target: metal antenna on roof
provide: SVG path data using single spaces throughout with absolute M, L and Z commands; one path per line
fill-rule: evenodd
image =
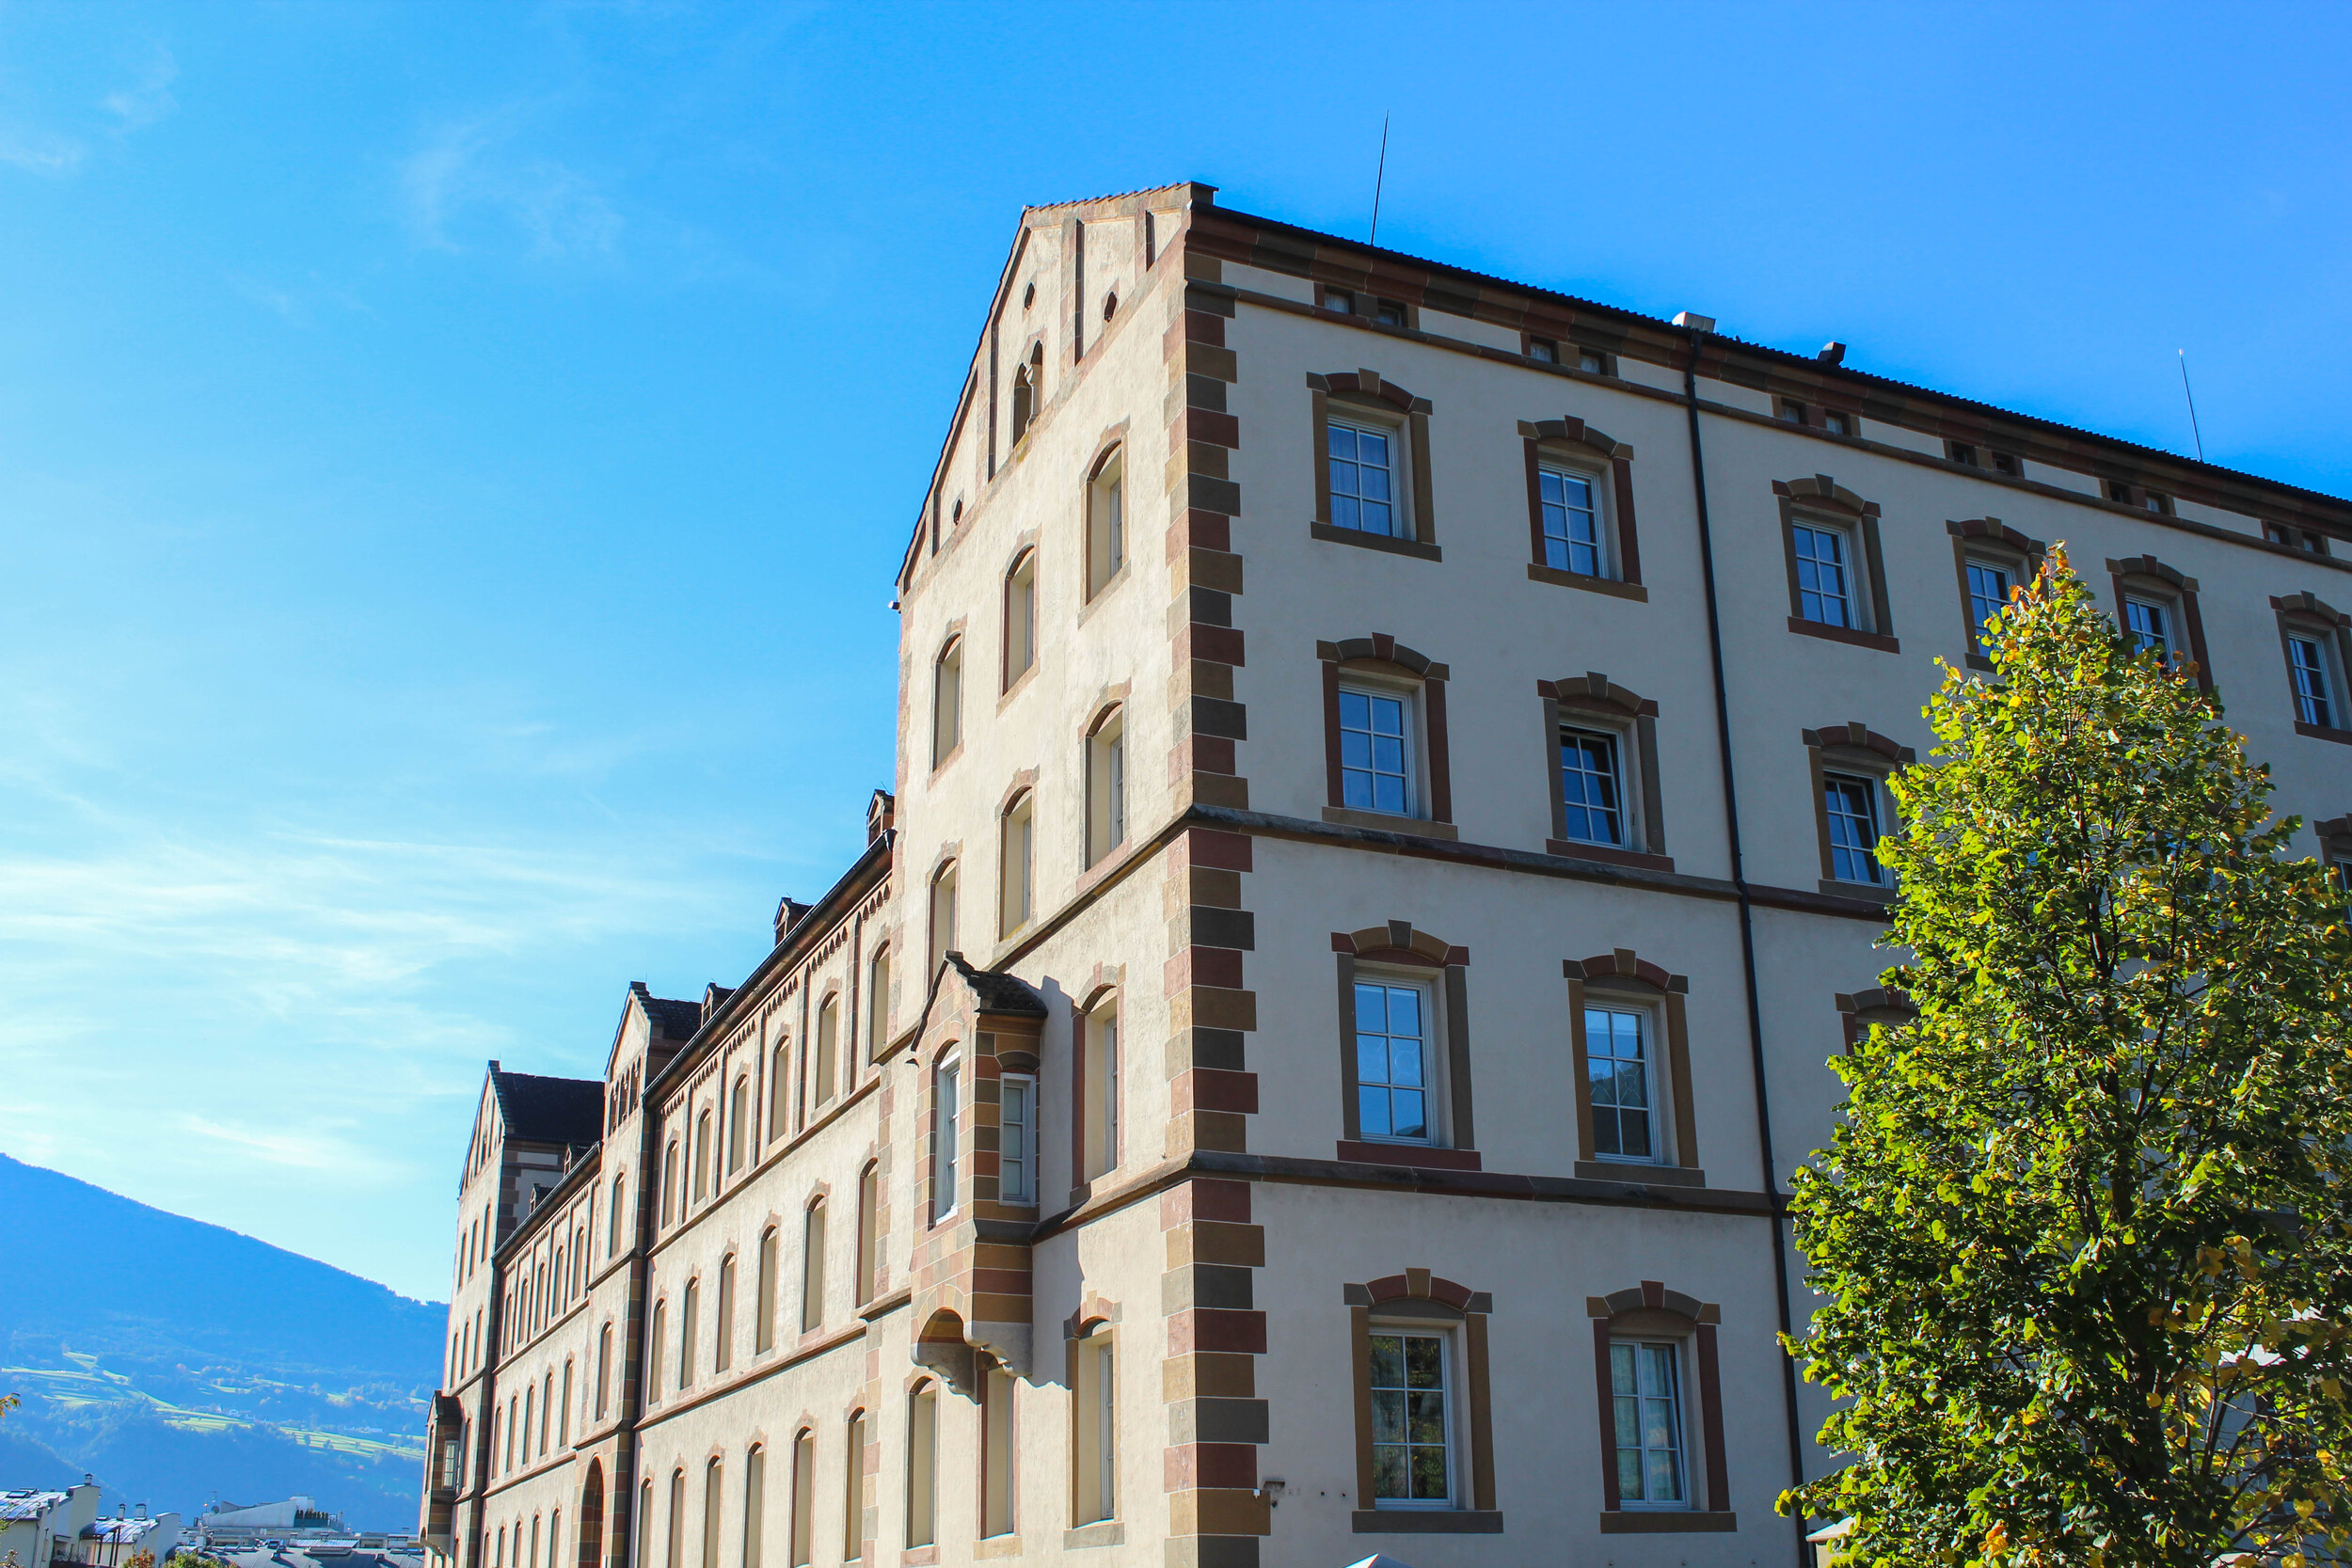
M 2201 444 L 2201 434 L 2199 427 L 2189 378 L 2185 364 L 2185 350 L 2179 350 L 2179 356 L 2184 384 L 2184 388 L 2192 422 L 2192 432 L 2195 438 L 2199 462 L 2204 461 Z
M 1385 174 L 1385 152 L 1389 131 L 1389 114 L 1384 114 L 1378 166 L 1375 178 L 1375 192 L 1372 216 L 1371 230 L 1368 244 L 1376 245 L 1377 225 L 1382 187 Z

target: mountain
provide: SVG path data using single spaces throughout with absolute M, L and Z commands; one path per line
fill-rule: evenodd
M 426 1402 L 438 1380 L 446 1305 L 413 1301 L 370 1281 L 222 1227 L 167 1213 L 69 1177 L 0 1155 L 0 1391 L 21 1394 L 24 1407 L 0 1419 L 0 1488 L 55 1484 L 91 1472 L 116 1498 L 194 1514 L 215 1495 L 246 1504 L 308 1493 L 357 1528 L 413 1528 Z

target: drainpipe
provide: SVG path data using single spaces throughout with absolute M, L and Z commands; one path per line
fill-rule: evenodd
M 1764 1190 L 1771 1205 L 1770 1225 L 1775 1271 L 1778 1323 L 1782 1335 L 1792 1333 L 1787 1240 L 1781 1214 L 1783 1197 L 1775 1166 L 1764 1051 L 1751 891 L 1745 877 L 1717 585 L 1706 482 L 1696 374 L 1704 331 L 1690 327 L 1690 357 L 1685 367 L 1684 388 L 1709 644 L 1731 877 L 1737 893 L 1747 1017 Z M 1804 1482 L 1803 1445 L 1795 1360 L 1784 1352 L 1781 1357 L 1792 1486 Z M 1803 1514 L 1795 1520 L 1799 1568 L 1809 1564 Z

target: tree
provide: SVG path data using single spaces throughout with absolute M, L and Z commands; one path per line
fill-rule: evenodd
M 1927 710 L 1939 746 L 1892 783 L 1903 821 L 1880 846 L 1899 892 L 1886 941 L 1914 956 L 1883 977 L 1918 1009 L 1907 1025 L 1877 1029 L 1835 1065 L 1849 1095 L 1833 1144 L 1792 1181 L 1796 1235 L 1825 1304 L 1790 1350 L 1841 1402 L 1820 1435 L 1852 1462 L 1781 1498 L 1814 1518 L 1853 1520 L 1841 1550 L 1857 1564 L 2285 1565 L 2352 1544 L 2352 949 L 2342 892 L 2313 862 L 2288 858 L 2296 819 L 2269 820 L 2269 783 L 2189 672 L 2123 644 L 2058 551 L 1995 621 L 1991 681 L 1947 676 Z

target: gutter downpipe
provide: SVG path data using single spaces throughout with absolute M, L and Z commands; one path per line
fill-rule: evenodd
M 1756 1107 L 1765 1191 L 1772 1203 L 1771 1227 L 1777 1289 L 1776 1303 L 1780 1333 L 1793 1333 L 1783 1195 L 1775 1167 L 1764 1053 L 1751 893 L 1745 876 L 1710 521 L 1705 476 L 1696 372 L 1704 333 L 1692 327 L 1684 388 L 1711 663 L 1731 878 L 1737 893 Z M 1792 1486 L 1804 1481 L 1795 1359 L 1784 1351 L 1781 1357 Z M 1794 1519 L 1800 1568 L 1809 1564 L 1804 1516 Z

